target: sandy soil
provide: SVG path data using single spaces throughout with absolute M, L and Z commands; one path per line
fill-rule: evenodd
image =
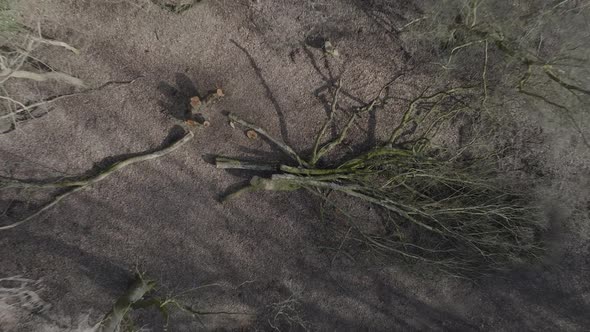
M 363 1 L 203 1 L 179 16 L 141 1 L 23 0 L 18 5 L 25 21 L 40 21 L 46 35 L 81 48 L 79 57 L 51 47 L 42 53 L 45 61 L 98 87 L 109 81 L 136 81 L 112 85 L 54 103 L 47 115 L 20 125 L 16 130 L 0 136 L 0 160 L 2 176 L 44 178 L 78 174 L 129 154 L 156 148 L 176 133 L 177 115 L 187 107 L 188 98 L 221 87 L 227 96 L 206 113 L 213 126 L 198 132 L 196 139 L 167 157 L 129 167 L 91 188 L 72 196 L 43 216 L 20 228 L 0 233 L 0 277 L 19 275 L 42 280 L 41 298 L 50 306 L 43 315 L 0 316 L 0 331 L 67 330 L 89 315 L 89 322 L 97 322 L 126 288 L 136 265 L 158 281 L 165 292 L 176 293 L 213 282 L 221 285 L 196 291 L 183 299 L 205 311 L 232 311 L 252 315 L 206 315 L 203 325 L 186 317 L 171 318 L 169 331 L 213 330 L 218 329 L 271 330 L 277 310 L 272 305 L 291 298 L 300 301 L 292 315 L 301 317 L 312 330 L 557 330 L 580 331 L 590 328 L 590 229 L 587 216 L 589 167 L 583 154 L 569 152 L 573 142 L 561 132 L 543 132 L 543 146 L 523 147 L 522 156 L 541 158 L 539 168 L 552 176 L 538 189 L 556 226 L 549 240 L 553 252 L 543 263 L 473 283 L 396 266 L 376 265 L 361 259 L 354 261 L 323 248 L 340 242 L 318 218 L 319 202 L 302 193 L 259 193 L 222 204 L 217 199 L 228 187 L 248 180 L 245 174 L 219 171 L 209 163 L 210 155 L 283 157 L 261 140 L 248 140 L 242 131 L 230 128 L 223 114 L 229 110 L 263 126 L 301 152 L 306 150 L 326 113 L 325 94 L 335 78 L 345 77 L 346 93 L 366 101 L 391 77 L 414 64 L 384 22 L 395 22 L 395 15 L 380 17 Z M 378 140 L 391 119 L 398 115 L 394 112 L 369 115 L 355 131 L 360 137 L 367 125 Z M 399 83 L 399 95 L 412 95 L 429 78 L 419 70 Z M 318 35 L 332 40 L 341 54 L 339 58 L 327 57 L 313 44 Z M 154 314 L 140 314 L 137 325 L 161 331 L 163 321 Z M 522 146 L 525 135 L 517 132 L 513 139 Z M 13 197 L 0 197 L 4 209 Z M 413 9 L 400 3 L 399 12 Z M 587 212 L 571 212 L 583 205 Z M 284 319 L 281 330 L 290 330 Z

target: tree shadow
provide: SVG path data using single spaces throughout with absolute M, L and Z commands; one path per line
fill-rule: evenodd
M 175 76 L 175 87 L 166 82 L 159 82 L 157 89 L 160 91 L 164 98 L 158 102 L 159 105 L 165 113 L 175 119 L 183 121 L 187 120 L 191 118 L 191 98 L 196 96 L 202 98 L 203 96 L 199 94 L 198 86 L 186 75 L 182 73 L 177 73 Z
M 482 286 L 483 293 L 488 295 L 498 314 L 508 321 L 510 325 L 532 330 L 537 330 L 542 327 L 551 330 L 563 330 L 565 321 L 568 327 L 575 330 L 590 326 L 590 316 L 586 315 L 590 308 L 590 304 L 584 294 L 587 294 L 590 288 L 583 278 L 578 275 L 582 266 L 587 266 L 587 256 L 569 253 L 562 257 L 561 261 L 548 266 L 538 267 L 524 267 L 513 271 L 494 279 L 485 280 Z
M 284 286 L 286 279 L 293 278 L 305 287 L 301 300 L 301 316 L 321 330 L 405 330 L 409 331 L 430 330 L 468 331 L 481 330 L 481 320 L 493 322 L 489 329 L 520 328 L 535 330 L 544 326 L 552 330 L 560 330 L 562 318 L 580 328 L 589 322 L 584 314 L 589 308 L 583 297 L 584 288 L 569 287 L 562 289 L 534 274 L 515 273 L 507 277 L 512 281 L 490 280 L 489 284 L 479 288 L 463 284 L 460 289 L 450 291 L 462 293 L 466 288 L 475 297 L 483 293 L 482 304 L 495 306 L 494 317 L 483 317 L 476 312 L 468 316 L 449 307 L 441 307 L 448 286 L 434 287 L 435 292 L 426 291 L 430 301 L 421 300 L 412 290 L 405 289 L 395 279 L 364 262 L 332 267 L 322 252 L 311 248 L 314 244 L 323 245 L 335 234 L 318 230 L 322 225 L 312 218 L 311 199 L 303 193 L 275 194 L 272 213 L 286 214 L 286 219 L 278 221 L 271 217 L 257 216 L 251 205 L 264 206 L 265 199 L 255 196 L 244 205 L 209 206 L 206 201 L 187 199 L 184 193 L 193 192 L 195 184 L 179 179 L 170 185 L 186 200 L 179 206 L 171 204 L 172 197 L 151 197 L 162 216 L 167 216 L 167 222 L 151 223 L 153 211 L 134 209 L 126 215 L 109 204 L 94 200 L 83 202 L 85 208 L 99 204 L 101 213 L 92 223 L 101 223 L 87 233 L 80 235 L 75 214 L 63 221 L 72 223 L 69 234 L 37 235 L 53 228 L 37 224 L 34 233 L 28 229 L 19 230 L 3 243 L 8 247 L 20 248 L 27 247 L 27 251 L 40 251 L 55 257 L 62 257 L 72 276 L 83 275 L 108 295 L 101 298 L 101 307 L 108 309 L 125 289 L 131 277 L 131 264 L 121 265 L 127 252 L 133 251 L 132 256 L 146 260 L 146 271 L 164 286 L 174 285 L 173 295 L 196 286 L 224 281 L 237 285 L 253 279 L 247 269 L 259 271 L 255 283 L 233 288 L 223 294 L 224 299 L 221 308 L 235 308 L 236 304 L 245 305 L 257 314 L 255 323 L 246 328 L 269 329 L 268 322 L 274 315 L 267 307 L 290 296 Z M 228 210 L 234 218 L 226 218 L 232 229 L 222 226 L 222 236 L 253 245 L 237 248 L 244 254 L 236 255 L 236 249 L 219 240 L 218 234 L 209 232 L 206 217 L 183 221 L 183 211 L 197 204 L 197 210 L 216 209 L 222 218 Z M 129 246 L 111 237 L 123 220 L 127 228 L 143 228 L 137 232 L 150 241 Z M 185 301 L 205 310 L 215 310 L 207 299 L 222 296 L 213 292 L 196 294 Z M 292 242 L 279 235 L 288 218 L 304 228 L 306 237 L 300 241 L 289 231 L 286 235 Z M 59 280 L 50 285 L 55 297 L 80 289 Z M 157 329 L 163 324 L 156 311 L 152 317 L 142 314 L 139 321 Z M 173 317 L 169 329 L 183 331 L 190 322 Z M 147 194 L 131 190 L 127 199 L 132 201 Z M 85 306 L 96 307 L 96 299 L 81 301 Z M 27 254 L 22 259 L 24 264 L 38 259 Z M 186 224 L 203 223 L 202 228 L 188 229 Z M 160 188 L 162 176 L 154 176 L 154 185 Z M 122 215 L 121 220 L 110 225 L 107 220 Z M 179 238 L 171 230 L 180 230 L 187 238 Z M 85 237 L 100 240 L 90 245 L 85 242 Z M 113 246 L 107 253 L 96 245 Z M 220 322 L 205 322 L 207 328 Z M 21 259 L 9 258 L 12 253 L 4 254 L 9 261 Z M 253 262 L 249 258 L 264 254 Z M 224 303 L 233 303 L 234 306 L 223 307 Z M 163 271 L 166 276 L 159 278 L 158 273 Z M 427 283 L 427 276 L 418 280 Z M 584 262 L 575 262 L 574 267 Z
M 97 285 L 105 292 L 112 295 L 116 295 L 123 287 L 127 286 L 126 282 L 133 276 L 128 269 L 113 262 L 106 258 L 92 254 L 82 249 L 78 246 L 69 244 L 57 238 L 48 236 L 35 234 L 23 229 L 19 234 L 22 238 L 26 238 L 29 243 L 34 243 L 36 248 L 50 255 L 59 257 L 73 261 L 80 267 L 80 271 L 90 280 Z
M 382 29 L 396 42 L 400 44 L 399 49 L 402 53 L 404 61 L 409 61 L 412 57 L 410 53 L 401 45 L 402 41 L 399 36 L 403 25 L 411 22 L 406 17 L 400 8 L 405 9 L 405 12 L 413 12 L 422 16 L 424 15 L 423 11 L 416 5 L 415 1 L 406 0 L 394 2 L 378 0 L 371 0 L 367 1 L 361 0 L 352 0 L 351 2 L 364 13 L 369 18 Z M 395 22 L 400 22 L 397 27 Z

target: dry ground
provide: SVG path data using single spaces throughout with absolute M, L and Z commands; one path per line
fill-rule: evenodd
M 48 48 L 43 54 L 44 61 L 97 87 L 107 82 L 138 79 L 128 84 L 115 84 L 54 103 L 46 116 L 20 124 L 14 131 L 0 136 L 1 175 L 25 178 L 44 178 L 79 174 L 124 155 L 156 148 L 175 132 L 175 115 L 186 107 L 188 98 L 221 86 L 227 97 L 206 112 L 213 126 L 198 132 L 196 139 L 169 156 L 127 168 L 89 190 L 78 193 L 44 215 L 19 228 L 0 233 L 0 277 L 19 275 L 42 281 L 41 298 L 50 306 L 42 313 L 25 314 L 0 306 L 0 331 L 63 330 L 74 327 L 89 314 L 89 322 L 97 322 L 126 287 L 137 265 L 175 294 L 203 284 L 218 283 L 222 286 L 196 291 L 185 300 L 204 310 L 240 312 L 253 315 L 214 315 L 205 317 L 204 326 L 184 316 L 171 320 L 169 331 L 229 329 L 272 330 L 278 302 L 297 298 L 296 313 L 312 330 L 559 330 L 580 331 L 590 328 L 590 229 L 587 216 L 589 167 L 584 152 L 576 152 L 574 135 L 543 129 L 542 144 L 528 143 L 526 130 L 513 134 L 518 156 L 537 158 L 539 169 L 550 177 L 539 182 L 539 192 L 554 226 L 548 239 L 552 253 L 542 263 L 474 283 L 395 266 L 376 265 L 359 258 L 356 262 L 323 247 L 340 242 L 318 218 L 319 203 L 303 193 L 265 193 L 242 197 L 222 205 L 217 199 L 229 186 L 246 179 L 243 174 L 218 171 L 209 162 L 211 154 L 267 156 L 271 160 L 281 155 L 261 140 L 252 141 L 228 125 L 222 112 L 231 111 L 262 125 L 300 151 L 305 151 L 326 113 L 325 94 L 335 78 L 344 76 L 347 94 L 368 101 L 379 86 L 394 75 L 414 65 L 388 26 L 396 15 L 378 15 L 365 0 L 320 1 L 206 0 L 181 14 L 173 14 L 144 1 L 22 0 L 17 4 L 25 22 L 40 22 L 46 34 L 82 49 L 79 56 Z M 430 78 L 418 68 L 397 86 L 401 97 L 413 94 Z M 363 124 L 378 140 L 396 112 L 369 115 Z M 326 57 L 313 43 L 317 35 L 331 39 L 342 55 L 338 58 Z M 137 325 L 159 331 L 163 322 L 154 315 L 141 314 Z M 3 210 L 12 202 L 12 197 L 0 197 Z M 45 94 L 55 91 L 41 84 L 34 88 Z M 537 125 L 532 124 L 526 129 L 536 134 Z M 400 3 L 399 13 L 412 8 Z M 283 318 L 282 330 L 290 329 Z M 571 212 L 583 206 L 587 211 Z

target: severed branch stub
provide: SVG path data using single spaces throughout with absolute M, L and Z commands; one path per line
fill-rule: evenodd
M 202 113 L 208 107 L 214 104 L 220 100 L 224 95 L 223 90 L 219 88 L 209 93 L 203 98 L 198 97 L 200 96 L 194 96 L 190 98 L 190 104 L 191 108 L 190 112 L 186 116 L 185 122 L 192 127 L 199 125 L 205 127 L 209 127 L 211 124 Z
M 301 158 L 290 146 L 280 140 L 276 139 L 270 135 L 267 131 L 260 127 L 254 124 L 248 122 L 242 119 L 236 114 L 230 113 L 228 116 L 229 120 L 233 122 L 241 125 L 254 131 L 267 139 L 275 145 L 282 151 L 287 155 L 297 162 L 300 166 L 305 166 L 309 164 Z

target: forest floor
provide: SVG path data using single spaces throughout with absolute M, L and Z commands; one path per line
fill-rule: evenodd
M 195 139 L 167 156 L 128 167 L 87 190 L 79 192 L 25 225 L 0 233 L 0 277 L 20 276 L 39 281 L 37 292 L 45 308 L 39 313 L 6 305 L 0 306 L 0 331 L 68 331 L 98 322 L 125 290 L 137 267 L 156 280 L 164 293 L 176 294 L 204 285 L 217 284 L 185 294 L 182 300 L 204 311 L 231 312 L 202 316 L 203 322 L 179 315 L 170 318 L 169 331 L 214 330 L 273 330 L 374 330 L 517 330 L 578 331 L 590 328 L 590 226 L 588 222 L 589 167 L 587 151 L 577 153 L 575 134 L 543 131 L 533 122 L 514 135 L 516 163 L 533 160 L 539 172 L 549 174 L 538 190 L 553 226 L 549 240 L 550 253 L 539 263 L 473 282 L 401 265 L 382 264 L 334 251 L 342 241 L 319 216 L 320 202 L 302 192 L 288 193 L 266 192 L 245 195 L 222 204 L 218 198 L 229 188 L 248 179 L 244 173 L 219 170 L 210 162 L 210 155 L 261 156 L 272 161 L 283 157 L 262 139 L 249 140 L 242 130 L 230 127 L 224 113 L 230 111 L 264 127 L 299 151 L 309 151 L 311 141 L 325 118 L 329 90 L 341 76 L 349 104 L 369 101 L 383 84 L 402 71 L 408 72 L 396 86 L 401 96 L 411 96 L 430 80 L 427 72 L 411 69 L 411 59 L 388 24 L 395 24 L 395 14 L 386 19 L 360 0 L 322 1 L 203 1 L 182 13 L 171 13 L 147 1 L 21 0 L 16 7 L 25 22 L 39 22 L 45 35 L 81 49 L 79 56 L 51 46 L 43 49 L 43 61 L 85 81 L 90 90 L 52 103 L 44 116 L 18 124 L 15 130 L 0 135 L 0 175 L 22 178 L 55 178 L 80 174 L 113 160 L 159 147 L 178 132 L 177 114 L 187 109 L 190 98 L 221 87 L 226 96 L 204 112 L 212 126 L 197 130 Z M 399 109 L 365 116 L 350 136 L 381 140 L 392 121 L 400 117 Z M 68 86 L 38 83 L 31 88 L 17 87 L 30 99 L 74 91 Z M 161 317 L 139 312 L 135 323 L 149 330 L 163 330 Z M 341 53 L 336 57 L 325 54 L 316 42 L 318 38 L 328 38 Z M 14 199 L 0 196 L 0 210 L 7 209 Z M 368 142 L 347 142 L 353 150 Z

